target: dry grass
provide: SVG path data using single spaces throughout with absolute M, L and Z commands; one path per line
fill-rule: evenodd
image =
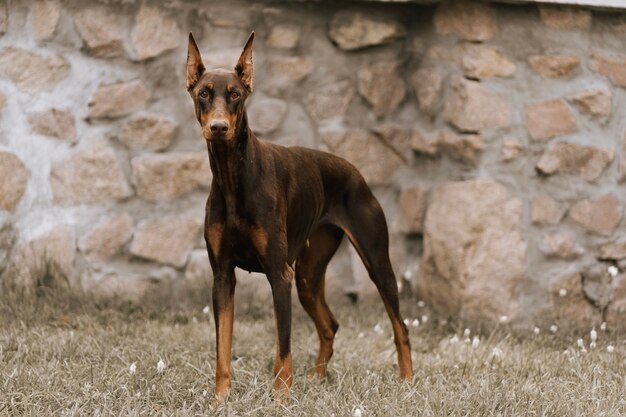
M 128 306 L 103 306 L 47 295 L 32 301 L 3 300 L 0 310 L 0 415 L 255 415 L 350 416 L 358 406 L 364 416 L 452 415 L 456 416 L 521 415 L 557 415 L 614 416 L 626 414 L 626 347 L 620 334 L 599 331 L 598 347 L 582 355 L 575 340 L 582 336 L 589 345 L 588 331 L 579 334 L 559 330 L 555 335 L 545 329 L 536 337 L 530 329 L 513 332 L 504 326 L 482 335 L 477 349 L 463 342 L 462 329 L 453 324 L 439 325 L 432 319 L 411 331 L 415 376 L 411 383 L 399 382 L 390 327 L 380 302 L 362 302 L 355 306 L 340 301 L 334 303 L 340 326 L 328 380 L 308 382 L 304 376 L 316 355 L 317 338 L 313 325 L 299 306 L 294 306 L 293 345 L 295 380 L 290 403 L 279 403 L 271 400 L 273 352 L 275 336 L 273 314 L 266 297 L 238 296 L 233 355 L 233 389 L 227 405 L 216 410 L 209 410 L 214 374 L 214 331 L 212 318 L 202 313 L 202 306 L 134 309 Z M 410 318 L 426 314 L 413 301 L 404 300 L 405 311 Z M 163 375 L 155 370 L 160 358 L 168 365 Z M 452 345 L 449 340 L 455 332 L 462 340 Z M 134 362 L 138 370 L 131 376 L 129 366 Z M 495 347 L 503 351 L 500 357 L 492 356 Z M 608 344 L 615 346 L 613 354 L 605 351 Z M 380 322 L 382 335 L 373 329 Z

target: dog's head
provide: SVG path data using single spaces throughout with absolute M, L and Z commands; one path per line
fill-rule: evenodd
M 186 72 L 186 85 L 194 103 L 196 116 L 202 128 L 202 134 L 206 141 L 229 141 L 235 138 L 237 124 L 244 112 L 244 105 L 246 98 L 253 92 L 253 77 L 252 46 L 255 32 L 252 32 L 233 71 L 229 71 L 221 69 L 206 70 L 193 35 L 189 33 L 189 39 Z

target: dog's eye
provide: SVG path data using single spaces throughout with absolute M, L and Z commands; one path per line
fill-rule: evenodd
M 206 99 L 209 97 L 209 93 L 208 90 L 202 90 L 199 95 L 201 98 Z
M 231 94 L 231 100 L 235 100 L 239 98 L 240 96 L 240 95 L 237 91 L 233 91 Z

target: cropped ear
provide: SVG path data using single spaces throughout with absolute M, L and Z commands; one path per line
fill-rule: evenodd
M 235 67 L 235 71 L 243 83 L 250 92 L 254 91 L 253 90 L 253 71 L 252 48 L 255 33 L 253 30 L 247 41 L 240 57 Z
M 186 69 L 186 84 L 187 90 L 191 90 L 195 85 L 205 71 L 205 67 L 202 60 L 198 47 L 193 36 L 191 32 L 189 34 L 188 51 Z

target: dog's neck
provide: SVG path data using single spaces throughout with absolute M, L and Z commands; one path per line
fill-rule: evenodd
M 241 195 L 241 191 L 245 188 L 247 176 L 254 175 L 257 160 L 256 156 L 259 151 L 259 141 L 250 129 L 248 125 L 245 109 L 243 113 L 239 119 L 236 130 L 234 139 L 228 141 L 212 142 L 207 142 L 208 151 L 210 164 L 214 179 L 214 184 L 218 186 L 225 198 L 229 209 L 234 209 L 235 200 L 237 195 Z

